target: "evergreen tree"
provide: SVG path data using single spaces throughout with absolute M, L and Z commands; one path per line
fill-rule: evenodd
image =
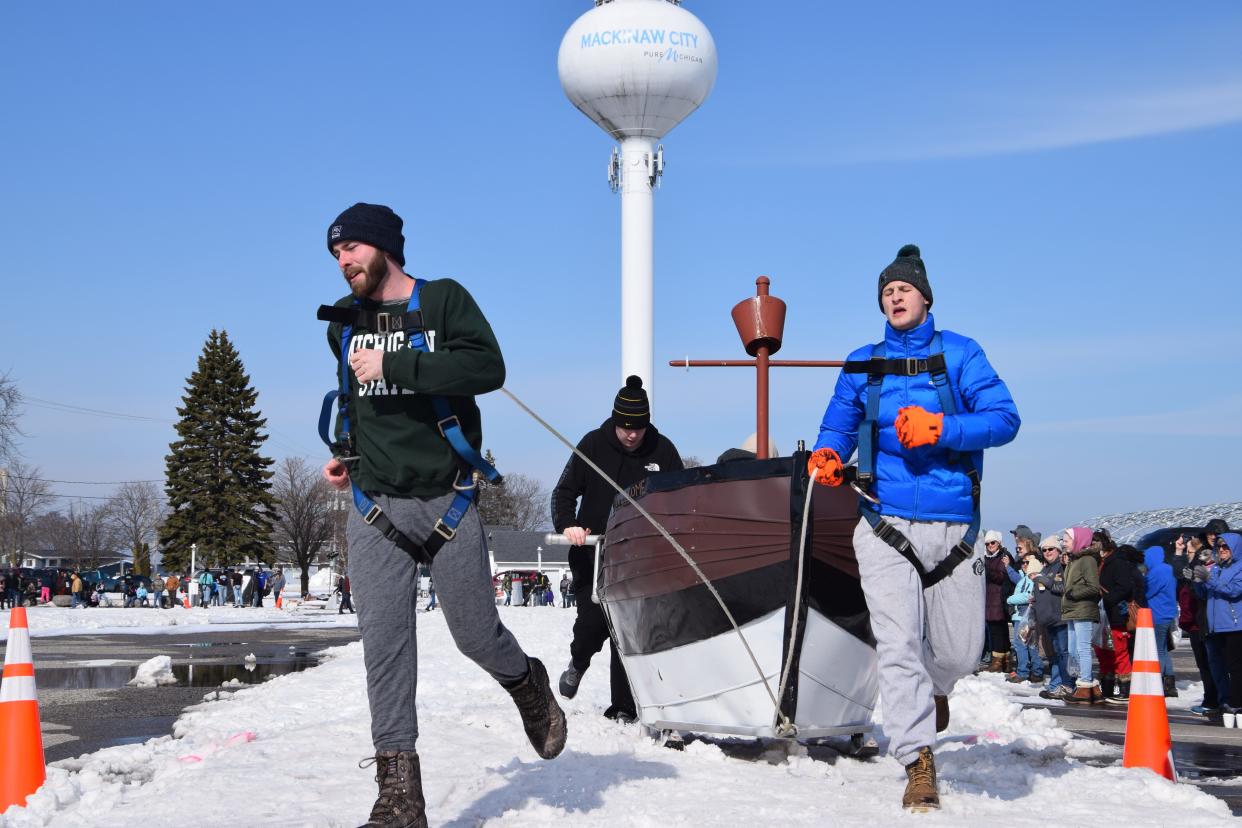
M 241 360 L 225 332 L 212 330 L 193 374 L 189 377 L 176 428 L 178 436 L 166 458 L 166 495 L 169 512 L 159 531 L 164 566 L 186 571 L 190 564 L 192 544 L 197 544 L 197 566 L 235 565 L 246 558 L 270 562 L 275 558 L 271 538 L 275 514 L 275 500 L 270 490 L 272 460 L 259 452 L 267 437 L 261 431 L 267 421 L 256 411 L 257 392 L 251 388 Z

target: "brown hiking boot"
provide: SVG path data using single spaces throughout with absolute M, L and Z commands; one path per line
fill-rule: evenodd
M 551 759 L 560 754 L 564 747 L 567 735 L 567 726 L 564 714 L 553 694 L 545 667 L 538 658 L 528 657 L 529 668 L 527 676 L 519 685 L 508 690 L 519 710 L 525 731 L 537 753 L 544 759 Z
M 984 671 L 994 673 L 1003 672 L 1005 664 L 1005 654 L 1001 653 L 993 652 L 990 663 Z
M 950 710 L 947 696 L 943 695 L 934 695 L 936 729 L 937 733 L 945 731 L 949 725 L 950 717 Z
M 359 763 L 359 767 L 366 767 L 373 763 L 376 768 L 376 780 L 379 784 L 379 795 L 374 805 L 368 821 L 362 828 L 427 828 L 428 822 L 425 813 L 425 804 L 422 788 L 419 756 L 413 751 L 380 751 L 372 758 Z
M 1090 704 L 1097 703 L 1102 700 L 1098 684 L 1093 683 L 1086 685 L 1077 682 L 1073 693 L 1063 699 L 1070 704 Z
M 902 800 L 902 807 L 917 813 L 938 809 L 940 806 L 937 788 L 936 773 L 933 754 L 929 747 L 924 747 L 919 750 L 916 760 L 906 766 L 908 781 Z

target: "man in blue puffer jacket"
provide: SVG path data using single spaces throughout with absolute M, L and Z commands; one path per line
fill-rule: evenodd
M 1176 687 L 1176 678 L 1171 656 L 1168 650 L 1168 635 L 1179 614 L 1179 607 L 1176 596 L 1176 582 L 1172 568 L 1165 560 L 1164 549 L 1158 545 L 1147 548 L 1144 553 L 1144 562 L 1146 569 L 1146 601 L 1152 612 L 1154 630 L 1162 676 L 1165 697 L 1176 697 L 1178 693 Z
M 879 277 L 879 304 L 887 320 L 883 345 L 862 347 L 849 355 L 850 363 L 882 358 L 893 367 L 872 385 L 867 372 L 842 371 L 824 417 L 808 467 L 817 473 L 816 482 L 837 486 L 845 480 L 843 464 L 860 445 L 860 426 L 869 430 L 867 397 L 878 387 L 873 463 L 860 456 L 860 468 L 872 466 L 871 500 L 862 506 L 910 542 L 904 554 L 878 535 L 865 514 L 855 530 L 853 541 L 877 647 L 885 732 L 890 738 L 889 750 L 907 769 L 908 781 L 902 807 L 918 811 L 939 807 L 932 750 L 936 731 L 948 725 L 947 696 L 958 679 L 972 672 L 982 645 L 984 588 L 981 558 L 956 566 L 948 576 L 928 587 L 906 553 L 916 556 L 924 572 L 932 572 L 977 524 L 970 469 L 981 475 L 983 449 L 1006 444 L 1016 437 L 1020 421 L 1013 399 L 976 341 L 949 331 L 937 331 L 929 311 L 934 299 L 918 247 L 906 244 Z M 934 344 L 942 354 L 954 411 L 945 411 L 929 362 Z

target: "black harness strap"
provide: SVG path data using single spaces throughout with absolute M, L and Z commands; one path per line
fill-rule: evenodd
M 416 563 L 430 566 L 434 558 L 446 541 L 451 539 L 455 532 L 446 536 L 441 528 L 443 522 L 438 522 L 436 528 L 427 540 L 420 544 L 414 541 L 407 535 L 399 530 L 378 507 L 373 510 L 373 519 L 367 520 L 372 515 L 364 516 L 364 521 L 378 529 L 382 535 L 411 557 Z
M 874 376 L 894 375 L 912 377 L 925 373 L 935 374 L 947 372 L 944 353 L 937 353 L 925 358 L 910 358 L 892 359 L 876 357 L 866 360 L 846 361 L 842 369 L 843 373 L 862 373 Z
M 344 307 L 321 305 L 318 310 L 317 317 L 320 321 L 327 321 L 364 329 L 380 334 L 385 334 L 398 331 L 423 331 L 424 325 L 421 310 L 407 310 L 404 314 L 386 313 L 360 307 Z
M 899 530 L 882 517 L 878 517 L 874 524 L 868 519 L 876 536 L 900 554 L 912 565 L 920 579 L 924 589 L 930 588 L 952 573 L 957 566 L 973 557 L 974 547 L 963 540 L 954 546 L 946 557 L 942 559 L 930 571 L 926 570 L 916 555 L 909 539 Z

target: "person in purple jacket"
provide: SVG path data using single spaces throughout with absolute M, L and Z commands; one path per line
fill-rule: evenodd
M 984 563 L 975 553 L 983 450 L 1011 442 L 1021 424 L 1014 401 L 977 342 L 952 331 L 938 329 L 930 311 L 934 299 L 919 247 L 906 244 L 878 279 L 878 302 L 886 320 L 883 341 L 851 352 L 824 415 L 808 468 L 821 484 L 838 485 L 845 481 L 844 462 L 859 450 L 854 486 L 863 497 L 853 541 L 877 650 L 880 691 L 890 752 L 906 767 L 908 780 L 902 806 L 916 812 L 940 807 L 931 745 L 948 720 L 947 696 L 956 681 L 972 672 L 983 643 Z

